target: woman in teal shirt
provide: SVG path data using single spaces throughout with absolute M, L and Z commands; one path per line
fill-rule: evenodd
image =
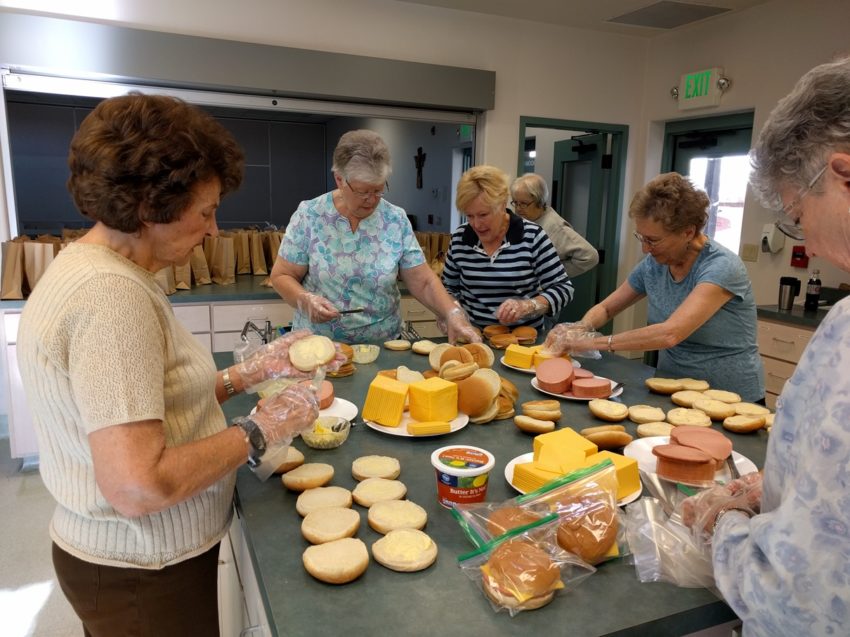
M 638 239 L 646 256 L 617 290 L 587 312 L 581 321 L 582 328 L 576 331 L 575 325 L 562 324 L 554 328 L 547 339 L 547 346 L 555 351 L 582 350 L 632 351 L 659 350 L 658 374 L 704 379 L 714 388 L 735 391 L 747 402 L 758 402 L 764 399 L 763 370 L 757 344 L 757 314 L 752 288 L 745 268 L 739 257 L 701 232 L 708 218 L 709 198 L 678 173 L 667 173 L 654 178 L 639 191 L 631 202 L 629 214 L 635 221 Z M 648 326 L 612 335 L 589 337 L 581 332 L 595 330 L 644 297 L 648 300 Z

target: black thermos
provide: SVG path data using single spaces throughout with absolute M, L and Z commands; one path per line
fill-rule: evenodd
M 817 310 L 821 288 L 821 281 L 819 277 L 819 270 L 815 269 L 807 283 L 805 299 L 804 304 L 804 308 L 808 310 Z

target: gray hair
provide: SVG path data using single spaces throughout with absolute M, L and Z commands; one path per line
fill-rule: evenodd
M 778 192 L 785 186 L 802 191 L 823 167 L 829 154 L 838 150 L 847 152 L 850 146 L 850 57 L 820 65 L 807 72 L 788 95 L 781 99 L 771 113 L 761 131 L 757 142 L 750 154 L 752 169 L 750 183 L 757 197 L 767 207 L 778 210 L 783 206 Z
M 510 188 L 511 196 L 515 199 L 518 191 L 523 190 L 532 198 L 537 206 L 541 208 L 546 208 L 549 201 L 549 189 L 545 179 L 537 173 L 525 173 L 513 181 Z
M 343 179 L 360 181 L 370 184 L 380 184 L 386 181 L 391 171 L 390 162 L 390 152 L 384 140 L 374 131 L 362 129 L 347 132 L 342 135 L 334 151 L 332 171 Z

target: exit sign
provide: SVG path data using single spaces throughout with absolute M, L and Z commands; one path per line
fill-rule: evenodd
M 693 109 L 719 105 L 722 93 L 717 84 L 717 80 L 722 74 L 722 68 L 711 68 L 681 75 L 678 88 L 678 106 L 679 110 Z

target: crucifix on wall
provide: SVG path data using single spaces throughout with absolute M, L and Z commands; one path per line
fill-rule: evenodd
M 422 175 L 422 171 L 426 160 L 427 154 L 422 152 L 422 147 L 418 147 L 417 154 L 414 158 L 417 173 L 416 174 L 416 189 L 422 189 L 423 185 Z

